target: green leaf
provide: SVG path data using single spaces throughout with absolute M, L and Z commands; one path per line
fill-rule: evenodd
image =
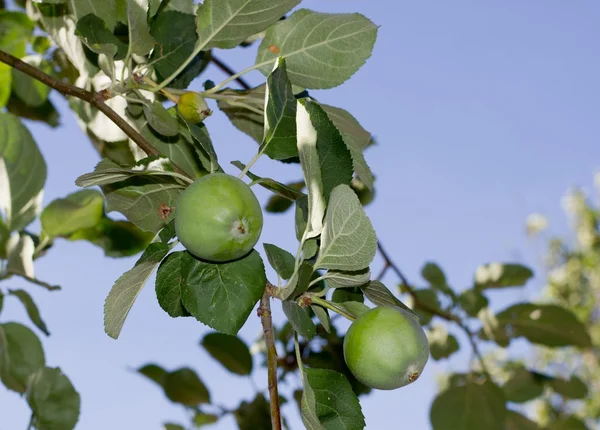
M 476 317 L 480 310 L 488 306 L 489 302 L 486 296 L 485 296 L 479 291 L 474 289 L 470 289 L 462 292 L 458 298 L 458 303 L 467 314 L 473 317 Z
M 143 375 L 157 384 L 162 387 L 164 382 L 164 379 L 168 373 L 165 369 L 153 363 L 149 363 L 137 369 L 137 372 Z
M 356 301 L 349 301 L 347 302 L 337 303 L 337 307 L 339 307 L 343 309 L 347 312 L 354 316 L 355 319 L 359 317 L 370 310 L 370 308 L 364 304 Z
M 107 201 L 106 212 L 117 211 L 124 215 L 140 229 L 157 233 L 173 219 L 173 209 L 183 188 L 174 178 L 157 177 L 149 175 L 129 178 L 125 180 L 105 185 L 101 187 Z M 109 160 L 104 159 L 96 167 L 95 172 L 100 172 L 106 169 L 113 169 L 118 166 Z
M 353 166 L 351 154 L 346 145 L 340 133 L 331 121 L 321 106 L 317 103 L 309 99 L 300 99 L 299 102 L 307 111 L 316 135 L 316 145 L 318 162 L 320 167 L 320 180 L 322 184 L 322 190 L 323 196 L 326 202 L 330 202 L 330 195 L 337 186 L 343 184 L 348 185 L 352 182 Z M 309 190 L 312 188 L 307 186 Z
M 375 280 L 368 283 L 360 287 L 367 299 L 377 306 L 397 306 L 407 311 L 416 316 L 416 314 L 406 305 L 399 300 L 382 282 Z
M 5 297 L 3 293 L 0 290 L 0 314 L 3 308 L 4 301 L 4 297 Z
M 82 190 L 77 192 L 70 194 L 65 198 L 55 199 L 49 205 L 45 207 L 40 217 L 42 228 L 45 234 L 50 237 L 67 236 L 79 230 L 94 227 L 101 221 L 104 216 L 104 197 L 98 190 Z
M 199 46 L 204 50 L 216 47 L 221 48 L 234 48 L 248 37 L 264 30 L 277 21 L 300 2 L 300 0 L 207 0 L 198 7 L 197 14 Z
M 422 267 L 421 274 L 424 279 L 429 282 L 430 286 L 435 289 L 455 299 L 455 295 L 453 291 L 449 286 L 445 275 L 441 268 L 437 264 L 433 262 L 428 262 Z
M 435 325 L 428 333 L 429 346 L 431 355 L 434 360 L 439 360 L 450 357 L 453 354 L 459 350 L 459 344 L 455 336 L 449 334 L 445 326 Z
M 502 388 L 506 398 L 509 402 L 522 403 L 532 400 L 542 395 L 544 390 L 544 380 L 540 375 L 523 368 L 517 368 L 512 374 Z
M 77 22 L 76 30 L 76 34 L 81 37 L 89 48 L 94 52 L 101 54 L 105 54 L 110 58 L 117 60 L 124 59 L 127 53 L 127 45 L 116 36 L 113 33 L 102 18 L 90 13 L 81 17 Z
M 264 292 L 267 280 L 262 259 L 256 250 L 254 250 L 246 256 L 238 260 L 219 264 L 215 264 L 195 259 L 189 254 L 182 259 L 182 273 L 184 280 L 184 284 L 182 288 L 182 300 L 185 307 L 194 317 L 211 328 L 226 334 L 235 335 L 245 323 L 252 310 Z
M 551 423 L 547 430 L 588 430 L 588 428 L 584 422 L 574 416 L 567 416 L 569 417 L 561 418 L 556 420 Z
M 238 426 L 240 430 L 246 430 L 271 429 L 271 420 L 270 407 L 268 402 L 263 395 L 258 393 L 251 403 L 243 401 L 233 413 Z
M 526 417 L 512 410 L 508 410 L 506 418 L 505 426 L 505 430 L 540 430 L 540 427 L 534 422 L 530 420 Z
M 0 33 L 0 49 L 16 57 L 21 58 L 25 56 L 26 52 L 26 42 L 32 35 L 35 26 L 25 13 L 12 11 L 0 10 L 0 28 L 2 29 Z M 4 107 L 8 101 L 11 93 L 12 69 L 9 65 L 0 62 L 0 107 Z
M 591 339 L 585 327 L 575 316 L 571 311 L 556 305 L 547 305 L 527 303 L 521 303 L 512 306 L 497 314 L 496 316 L 500 329 L 510 338 L 517 338 L 523 336 L 531 342 L 551 347 L 574 346 L 585 348 L 591 346 Z
M 301 8 L 285 20 L 279 22 L 268 29 L 262 42 L 259 47 L 256 62 L 262 72 L 267 75 L 277 57 L 281 56 L 286 58 L 289 76 L 292 83 L 304 88 L 319 89 L 331 88 L 340 85 L 352 76 L 365 62 L 371 54 L 377 34 L 377 26 L 361 14 L 331 14 L 315 12 Z
M 90 228 L 76 231 L 67 238 L 72 241 L 77 240 L 85 240 L 103 249 L 106 257 L 125 257 L 135 255 L 143 251 L 150 243 L 154 238 L 154 233 L 142 231 L 133 224 L 127 221 L 115 221 L 104 216 L 96 226 Z
M 227 89 L 217 92 L 221 96 L 228 96 L 232 98 L 228 99 L 219 99 L 217 102 L 218 107 L 225 113 L 234 126 L 239 130 L 249 136 L 259 144 L 263 143 L 264 131 L 264 115 L 253 110 L 264 111 L 264 106 L 266 90 L 266 83 L 259 86 L 248 90 L 235 90 Z M 244 106 L 240 105 L 241 102 L 255 109 L 251 110 Z
M 363 269 L 369 266 L 376 254 L 377 242 L 375 231 L 356 195 L 348 185 L 339 185 L 332 192 L 328 210 L 325 217 L 323 230 L 321 238 L 321 248 L 315 265 L 315 269 L 322 268 L 350 271 Z
M 187 368 L 181 368 L 165 375 L 163 381 L 163 385 L 166 396 L 173 402 L 192 407 L 204 403 L 210 403 L 210 395 L 206 387 L 194 370 Z
M 249 348 L 239 337 L 220 333 L 209 333 L 202 339 L 201 344 L 213 358 L 223 365 L 229 371 L 239 375 L 250 375 L 252 371 L 253 363 Z
M 361 181 L 365 184 L 368 189 L 372 191 L 374 186 L 374 179 L 371 171 L 364 157 L 363 152 L 366 147 L 372 142 L 372 137 L 370 133 L 366 131 L 350 113 L 343 109 L 323 104 L 321 106 L 326 113 L 333 124 L 338 130 L 351 154 L 354 170 Z
M 197 155 L 203 168 L 208 172 L 222 171 L 218 163 L 218 158 L 211 140 L 206 127 L 203 123 L 193 124 L 186 120 L 180 119 L 180 123 L 184 123 L 187 130 L 190 134 L 190 142 L 195 149 Z M 183 134 L 181 127 L 179 132 Z
M 162 243 L 152 243 L 146 249 L 133 268 L 126 272 L 116 281 L 106 299 L 104 309 L 104 324 L 105 332 L 112 338 L 117 339 L 120 333 L 126 318 L 137 297 L 141 291 L 149 277 L 169 251 L 170 247 Z
M 337 289 L 332 293 L 331 301 L 338 303 L 348 302 L 353 301 L 357 302 L 364 303 L 364 296 L 362 290 L 359 288 L 354 288 L 350 289 Z
M 317 318 L 327 333 L 331 333 L 331 320 L 328 312 L 327 309 L 321 307 L 316 305 L 311 305 L 311 308 Z M 342 291 L 344 290 L 339 290 Z
M 316 420 L 320 428 L 328 430 L 340 429 L 351 430 L 361 430 L 365 428 L 365 421 L 358 399 L 346 377 L 340 373 L 331 370 L 308 368 L 304 368 L 304 377 L 305 397 L 309 386 L 311 395 L 307 401 L 306 407 L 313 417 L 309 422 Z M 307 424 L 305 411 L 303 410 L 302 418 L 307 428 L 311 429 L 316 427 Z
M 164 423 L 163 429 L 166 430 L 186 430 L 184 426 L 178 424 L 170 423 Z
M 11 273 L 31 278 L 35 278 L 33 261 L 33 257 L 35 249 L 35 245 L 31 237 L 26 234 L 20 234 L 15 233 L 8 241 L 6 245 L 7 256 L 7 260 L 6 270 Z
M 415 289 L 416 303 L 427 305 L 430 308 L 436 309 L 440 309 L 441 305 L 437 294 L 435 290 L 431 289 Z M 431 313 L 422 309 L 417 305 L 413 312 L 419 317 L 421 325 L 426 325 L 430 323 L 434 315 Z
M 305 196 L 303 193 L 294 188 L 281 183 L 270 178 L 262 178 L 248 171 L 246 174 L 252 181 L 252 182 L 260 185 L 264 188 L 269 190 L 276 194 L 289 200 L 294 201 Z M 245 169 L 246 166 L 242 163 L 238 161 L 232 161 L 231 164 L 237 167 L 241 170 Z
M 173 10 L 167 10 L 158 14 L 152 23 L 150 30 L 151 35 L 158 45 L 154 50 L 150 59 L 158 75 L 159 82 L 166 78 L 176 71 L 193 52 L 197 41 L 196 26 L 196 17 L 189 13 L 183 13 Z M 209 57 L 202 51 L 194 59 L 175 80 L 169 84 L 170 87 L 179 88 L 187 88 L 193 79 L 197 77 L 206 66 Z
M 290 279 L 293 275 L 295 263 L 295 257 L 290 253 L 272 244 L 264 243 L 263 246 L 269 262 L 271 266 L 277 273 L 282 278 L 286 280 Z
M 286 73 L 286 67 L 284 58 L 279 58 L 273 70 L 269 75 L 267 79 L 265 119 L 265 131 L 264 140 L 259 149 L 259 152 L 263 152 L 273 159 L 282 160 L 293 158 L 298 156 L 298 150 L 296 142 L 296 99 Z
M 6 387 L 11 390 L 21 393 L 25 393 L 30 376 L 45 366 L 45 355 L 40 341 L 33 331 L 23 325 L 15 323 L 0 324 L 0 378 Z
M 155 101 L 152 104 L 143 106 L 144 114 L 150 127 L 158 133 L 164 136 L 177 136 L 179 131 L 179 125 L 176 117 L 172 116 L 164 107 L 161 102 Z
M 184 284 L 184 279 L 182 273 L 182 260 L 183 262 L 187 253 L 186 251 L 170 253 L 161 263 L 158 269 L 155 282 L 155 288 L 158 302 L 162 309 L 173 318 L 190 316 L 189 312 L 184 308 L 181 297 L 181 289 Z
M 291 300 L 282 301 L 282 307 L 285 314 L 295 331 L 304 337 L 308 340 L 310 340 L 316 335 L 316 327 L 310 316 L 307 308 L 300 307 L 297 303 Z
M 287 211 L 293 204 L 295 201 L 278 195 L 272 195 L 268 200 L 265 206 L 265 211 L 273 213 L 281 213 Z M 293 182 L 286 184 L 286 186 L 300 191 L 304 188 L 304 180 L 301 181 Z
M 330 270 L 321 277 L 326 281 L 328 286 L 332 288 L 348 288 L 359 287 L 369 282 L 371 275 L 371 271 L 367 268 L 359 271 L 342 271 Z
M 219 416 L 218 415 L 202 413 L 201 412 L 197 412 L 194 416 L 193 421 L 194 427 L 198 428 L 218 422 L 219 418 Z
M 39 107 L 48 101 L 48 95 L 50 91 L 50 87 L 16 69 L 12 69 L 12 89 L 16 96 L 28 106 L 33 107 Z M 53 69 L 49 62 L 43 60 L 41 56 L 28 56 L 21 59 L 25 62 L 37 68 L 47 74 L 53 75 Z
M 59 120 L 60 116 L 53 103 L 48 99 L 41 105 L 37 107 L 31 107 L 26 104 L 14 94 L 12 94 L 8 101 L 6 108 L 8 112 L 25 119 L 42 122 L 55 129 L 60 124 Z M 4 85 L 0 83 L 0 94 L 1 92 L 1 85 Z M 0 77 L 1 75 L 1 65 L 0 66 Z
M 480 383 L 472 381 L 460 386 L 453 386 L 439 394 L 435 399 L 430 409 L 430 418 L 433 430 L 505 430 L 505 422 L 507 413 L 504 396 L 500 388 L 488 381 Z
M 42 319 L 38 309 L 35 303 L 30 295 L 24 290 L 21 289 L 17 290 L 9 290 L 9 294 L 14 296 L 19 299 L 25 308 L 29 318 L 33 324 L 37 327 L 45 334 L 49 336 L 50 334 L 45 323 Z
M 47 430 L 74 430 L 80 416 L 81 401 L 79 393 L 76 391 L 68 377 L 63 374 L 60 368 L 55 368 L 45 367 L 38 370 L 30 379 L 27 394 L 27 401 L 31 408 L 35 421 L 36 428 Z
M 533 271 L 526 267 L 518 264 L 504 263 L 496 263 L 483 265 L 477 268 L 475 275 L 475 288 L 482 289 L 501 288 L 525 285 L 530 278 L 533 277 Z
M 147 18 L 149 9 L 148 0 L 127 0 L 127 15 L 129 36 L 130 50 L 132 54 L 141 55 L 146 55 L 151 51 L 155 43 L 150 33 Z
M 111 33 L 115 27 L 116 23 L 115 13 L 116 7 L 115 0 L 104 0 L 101 2 L 90 0 L 68 0 L 70 10 L 76 17 L 78 21 L 90 13 L 102 20 L 104 24 Z M 56 3 L 61 3 L 57 1 Z
M 583 399 L 587 396 L 588 392 L 588 388 L 586 384 L 578 377 L 573 375 L 569 380 L 558 378 L 554 378 L 548 382 L 550 386 L 555 392 L 568 399 Z
M 285 300 L 289 298 L 296 298 L 296 297 L 309 289 L 310 284 L 314 270 L 313 266 L 307 263 L 303 263 L 299 266 L 298 271 L 295 271 L 284 288 L 278 289 L 278 296 L 281 300 Z
M 10 231 L 15 231 L 25 227 L 34 220 L 40 210 L 42 195 L 47 173 L 46 164 L 42 155 L 27 128 L 20 122 L 18 118 L 10 114 L 0 113 L 0 209 L 4 212 L 6 225 Z

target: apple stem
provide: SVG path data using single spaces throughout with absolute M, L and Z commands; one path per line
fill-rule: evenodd
M 337 306 L 336 304 L 312 294 L 307 296 L 310 302 L 330 310 L 346 318 L 351 321 L 353 321 L 357 318 L 343 309 Z

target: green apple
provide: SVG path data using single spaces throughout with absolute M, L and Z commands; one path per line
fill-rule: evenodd
M 427 338 L 416 317 L 401 308 L 389 306 L 375 307 L 363 314 L 352 323 L 345 336 L 344 343 L 344 355 L 347 366 L 355 377 L 364 384 L 372 388 L 383 390 L 392 390 L 412 383 L 420 376 L 429 358 L 429 346 Z
M 213 262 L 223 262 L 237 259 L 249 253 L 258 241 L 262 230 L 263 222 L 263 216 L 261 207 L 256 197 L 248 185 L 236 177 L 223 173 L 212 173 L 198 179 L 181 193 L 177 201 L 174 218 L 176 235 L 184 247 L 191 253 L 201 259 Z
M 202 121 L 207 117 L 211 115 L 212 113 L 205 100 L 199 93 L 189 91 L 183 94 L 178 98 L 177 108 L 182 117 L 188 121 L 195 124 Z

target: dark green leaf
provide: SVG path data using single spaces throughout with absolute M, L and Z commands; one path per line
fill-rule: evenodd
M 12 85 L 12 89 L 15 95 L 28 106 L 33 107 L 39 107 L 48 101 L 48 95 L 50 91 L 50 87 L 24 73 L 13 68 Z M 53 70 L 51 65 L 47 61 L 43 61 L 41 56 L 29 56 L 22 59 L 27 63 L 49 75 L 53 75 Z
M 444 273 L 440 267 L 436 263 L 432 262 L 428 262 L 422 267 L 421 274 L 424 279 L 429 282 L 430 286 L 435 289 L 439 291 L 452 297 L 454 297 L 454 293 L 450 287 L 448 286 L 446 277 Z
M 41 343 L 35 333 L 25 326 L 17 323 L 0 324 L 0 378 L 6 387 L 11 390 L 21 393 L 26 392 L 29 377 L 40 369 L 44 367 L 45 363 L 45 356 Z
M 348 302 L 353 301 L 363 303 L 364 301 L 364 294 L 360 288 L 353 288 L 351 289 L 337 289 L 332 293 L 331 301 L 338 303 Z
M 281 278 L 287 280 L 291 278 L 294 272 L 295 258 L 292 254 L 272 244 L 264 243 L 263 246 L 265 250 L 269 263 Z
M 530 278 L 533 277 L 533 271 L 525 266 L 519 264 L 503 263 L 489 263 L 478 268 L 475 274 L 475 284 L 476 288 L 480 289 L 501 288 L 525 285 Z
M 264 151 L 270 158 L 278 160 L 283 160 L 299 156 L 296 141 L 296 100 L 292 90 L 292 86 L 288 79 L 284 59 L 280 58 L 276 63 L 277 65 L 267 78 L 267 99 L 265 112 L 266 120 L 265 135 L 259 151 Z
M 128 31 L 131 53 L 138 55 L 145 55 L 149 53 L 154 46 L 154 41 L 151 36 L 148 24 L 148 1 L 126 1 L 126 11 L 128 26 Z
M 501 389 L 490 382 L 478 383 L 473 381 L 461 386 L 451 387 L 438 395 L 431 406 L 430 417 L 433 430 L 505 430 L 505 422 L 507 413 L 504 396 Z
M 346 377 L 340 373 L 330 370 L 322 369 L 304 368 L 304 379 L 305 395 L 308 399 L 303 399 L 303 406 L 302 417 L 307 428 L 315 428 L 307 423 L 307 411 L 313 417 L 308 419 L 308 423 L 318 423 L 319 427 L 328 430 L 340 429 L 353 430 L 362 430 L 365 426 L 364 417 L 358 399 Z
M 172 317 L 181 317 L 190 316 L 189 312 L 183 307 L 181 296 L 181 289 L 184 284 L 184 280 L 182 274 L 182 263 L 187 253 L 186 251 L 170 253 L 161 263 L 157 271 L 155 283 L 155 288 L 158 302 L 162 309 Z
M 349 302 L 337 303 L 337 307 L 344 309 L 348 313 L 354 316 L 355 319 L 359 317 L 370 310 L 370 308 L 364 304 L 359 302 L 353 301 L 347 301 Z
M 265 206 L 265 211 L 273 213 L 281 213 L 286 211 L 293 205 L 294 201 L 283 197 L 278 195 L 274 195 L 270 197 Z M 293 182 L 286 184 L 287 186 L 295 189 L 301 192 L 304 187 L 304 181 Z
M 574 346 L 584 348 L 591 346 L 591 339 L 585 327 L 575 316 L 571 311 L 556 305 L 547 305 L 527 303 L 521 303 L 510 307 L 496 315 L 499 327 L 510 338 L 524 337 L 531 342 L 551 347 Z
M 433 317 L 433 314 L 420 308 L 417 304 L 422 304 L 427 305 L 428 308 L 439 309 L 441 305 L 439 299 L 435 290 L 431 289 L 420 289 L 415 291 L 416 301 L 417 305 L 416 305 L 414 310 L 419 318 L 422 325 L 426 325 L 430 323 Z
M 462 292 L 458 298 L 458 302 L 465 312 L 472 317 L 476 317 L 479 311 L 487 306 L 488 306 L 489 302 L 486 296 L 485 296 L 479 291 L 474 289 L 470 289 Z
M 359 287 L 366 284 L 370 281 L 371 275 L 370 269 L 368 267 L 364 269 L 356 271 L 345 271 L 329 270 L 323 276 L 329 287 L 337 289 L 342 288 L 352 288 Z
M 114 35 L 111 29 L 109 29 L 103 19 L 91 13 L 90 13 L 78 19 L 76 29 L 76 34 L 82 38 L 90 49 L 95 52 L 105 54 L 110 57 L 114 57 L 115 60 L 119 60 L 124 59 L 127 53 L 127 45 L 121 41 L 118 37 Z
M 170 137 L 178 135 L 179 127 L 178 120 L 168 112 L 160 102 L 154 101 L 151 105 L 144 104 L 143 108 L 144 114 L 148 123 L 153 130 L 162 135 Z
M 0 113 L 0 176 L 0 180 L 4 181 L 8 180 L 11 201 L 9 208 L 2 208 L 6 219 L 6 225 L 9 231 L 15 231 L 25 227 L 36 217 L 40 208 L 43 188 L 47 173 L 46 164 L 42 155 L 27 128 L 13 114 Z
M 97 16 L 106 23 L 107 28 L 112 32 L 116 24 L 116 16 L 115 12 L 116 8 L 116 0 L 103 0 L 100 4 L 94 1 L 84 0 L 70 0 L 70 12 L 75 15 L 76 20 L 80 19 L 89 14 L 93 14 Z M 44 0 L 45 3 L 55 3 L 59 4 L 64 2 L 60 0 L 51 0 L 50 2 Z
M 314 270 L 313 266 L 307 263 L 302 263 L 297 272 L 294 273 L 284 288 L 278 289 L 278 297 L 284 300 L 290 298 L 295 298 L 309 289 L 310 282 L 311 282 Z
M 288 73 L 292 83 L 305 88 L 331 88 L 341 84 L 352 76 L 365 62 L 370 57 L 377 34 L 377 26 L 360 14 L 334 14 L 314 12 L 306 9 L 302 9 L 295 12 L 285 20 L 279 22 L 268 29 L 258 51 L 256 62 L 262 72 L 267 76 L 278 56 L 285 57 L 288 64 Z M 313 30 L 306 31 L 307 27 Z
M 217 103 L 218 107 L 224 112 L 235 127 L 242 132 L 248 135 L 259 144 L 262 144 L 264 133 L 264 116 L 263 114 L 266 89 L 266 84 L 247 90 L 233 90 L 227 89 L 219 92 L 218 94 L 224 96 L 233 96 L 236 98 L 226 99 L 219 99 Z M 254 108 L 252 111 L 246 107 L 238 105 L 241 102 Z
M 79 418 L 81 403 L 80 395 L 75 389 L 68 377 L 63 374 L 60 368 L 53 368 L 45 367 L 38 370 L 30 379 L 27 395 L 27 400 L 32 410 L 32 413 L 35 418 L 36 428 L 46 430 L 71 430 L 75 428 Z
M 79 230 L 91 228 L 97 225 L 104 216 L 104 197 L 98 190 L 82 190 L 74 193 L 70 194 L 65 198 L 55 199 L 49 205 L 45 207 L 40 217 L 40 219 L 44 233 L 50 237 L 67 236 Z
M 544 380 L 536 374 L 524 368 L 520 368 L 515 370 L 509 379 L 502 388 L 504 392 L 506 399 L 511 402 L 520 403 L 526 402 L 534 399 L 542 395 L 544 388 Z
M 241 375 L 247 375 L 251 374 L 253 365 L 252 357 L 248 347 L 239 337 L 220 333 L 209 333 L 202 339 L 201 344 L 211 356 L 231 372 Z
M 257 251 L 253 250 L 250 254 L 238 260 L 219 264 L 214 264 L 196 259 L 188 254 L 182 261 L 182 272 L 184 279 L 184 284 L 182 288 L 182 300 L 185 308 L 197 319 L 212 328 L 223 333 L 235 335 L 245 323 L 253 308 L 263 294 L 266 284 L 266 276 L 262 260 Z
M 309 314 L 307 308 L 302 308 L 295 302 L 291 300 L 282 301 L 282 307 L 285 314 L 295 331 L 310 341 L 316 333 L 316 327 Z
M 568 399 L 583 399 L 587 396 L 588 392 L 588 388 L 586 384 L 578 377 L 573 375 L 569 380 L 558 378 L 553 379 L 548 382 L 550 386 L 555 392 Z
M 563 418 L 561 418 L 551 423 L 547 430 L 588 430 L 588 428 L 584 422 L 574 416 L 570 416 Z
M 143 375 L 157 384 L 162 387 L 164 383 L 164 378 L 168 373 L 165 369 L 155 364 L 151 363 L 143 366 L 137 369 L 137 372 Z
M 186 430 L 184 426 L 178 424 L 172 423 L 164 423 L 163 428 L 163 430 Z
M 247 171 L 247 176 L 252 179 L 253 183 L 256 183 L 278 195 L 285 198 L 293 201 L 298 199 L 304 197 L 304 194 L 296 189 L 281 183 L 270 178 L 262 178 Z M 230 163 L 242 170 L 246 167 L 244 164 L 238 161 L 233 161 Z
M 397 306 L 407 311 L 416 316 L 416 314 L 407 306 L 403 303 L 380 281 L 372 281 L 367 284 L 360 287 L 367 299 L 377 306 Z
M 4 295 L 1 291 L 0 294 L 0 314 L 3 308 L 4 300 L 5 295 L 4 297 Z
M 170 247 L 162 243 L 158 242 L 149 245 L 144 252 L 133 268 L 123 274 L 114 284 L 106 299 L 104 307 L 104 324 L 105 332 L 112 338 L 117 339 L 130 310 L 149 277 L 169 251 Z
M 32 323 L 36 325 L 43 333 L 49 336 L 50 334 L 45 323 L 42 319 L 38 308 L 30 295 L 24 290 L 21 289 L 17 290 L 9 290 L 9 294 L 14 296 L 18 298 L 21 302 L 25 308 L 28 315 Z
M 366 131 L 350 113 L 343 109 L 323 104 L 321 106 L 342 136 L 344 141 L 350 152 L 352 157 L 354 169 L 358 177 L 365 185 L 369 190 L 373 191 L 374 179 L 371 170 L 367 164 L 363 154 L 364 149 L 371 143 L 372 137 L 370 133 Z
M 504 430 L 540 430 L 540 427 L 534 422 L 530 420 L 526 417 L 512 410 L 508 410 L 506 418 L 505 426 Z
M 197 14 L 199 45 L 204 49 L 215 48 L 234 48 L 248 37 L 264 30 L 277 21 L 300 2 L 300 0 L 206 0 L 198 8 Z
M 180 368 L 164 376 L 163 385 L 165 393 L 172 402 L 179 403 L 186 406 L 197 406 L 202 403 L 210 403 L 210 395 L 206 387 L 194 370 L 187 368 Z
M 271 430 L 271 420 L 270 407 L 268 402 L 263 395 L 258 393 L 251 403 L 243 401 L 233 413 L 240 430 L 256 430 L 260 429 Z
M 219 418 L 219 416 L 213 414 L 209 414 L 198 412 L 194 415 L 193 421 L 194 427 L 198 428 L 218 422 Z
M 28 106 L 21 100 L 13 94 L 12 94 L 6 106 L 7 111 L 22 118 L 45 123 L 51 127 L 54 128 L 60 124 L 59 119 L 59 113 L 52 102 L 49 99 L 41 105 L 37 107 L 32 107 Z M 1 75 L 2 64 L 0 64 L 0 77 Z
M 327 309 L 321 307 L 316 305 L 311 305 L 311 308 L 314 313 L 321 324 L 325 330 L 329 333 L 331 332 L 331 320 L 328 312 Z
M 438 360 L 450 357 L 453 354 L 459 350 L 459 345 L 456 337 L 451 334 L 450 335 L 444 326 L 434 326 L 429 333 L 428 337 L 430 352 L 433 359 Z

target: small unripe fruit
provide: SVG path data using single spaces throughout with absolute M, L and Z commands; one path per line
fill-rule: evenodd
M 211 115 L 212 113 L 205 100 L 199 93 L 193 92 L 186 92 L 179 97 L 177 105 L 178 110 L 184 119 L 194 124 L 202 121 L 207 117 Z
M 191 253 L 201 259 L 213 262 L 223 262 L 232 260 L 242 257 L 251 251 L 259 239 L 263 224 L 263 216 L 261 207 L 256 197 L 248 185 L 236 177 L 223 173 L 212 173 L 198 179 L 181 193 L 177 202 L 174 218 L 176 235 L 184 247 Z
M 347 366 L 355 377 L 364 384 L 372 388 L 383 390 L 392 390 L 412 383 L 420 376 L 429 358 L 429 346 L 427 338 L 416 317 L 398 307 L 385 306 L 374 308 L 363 314 L 352 323 L 345 336 L 344 343 L 344 355 Z

